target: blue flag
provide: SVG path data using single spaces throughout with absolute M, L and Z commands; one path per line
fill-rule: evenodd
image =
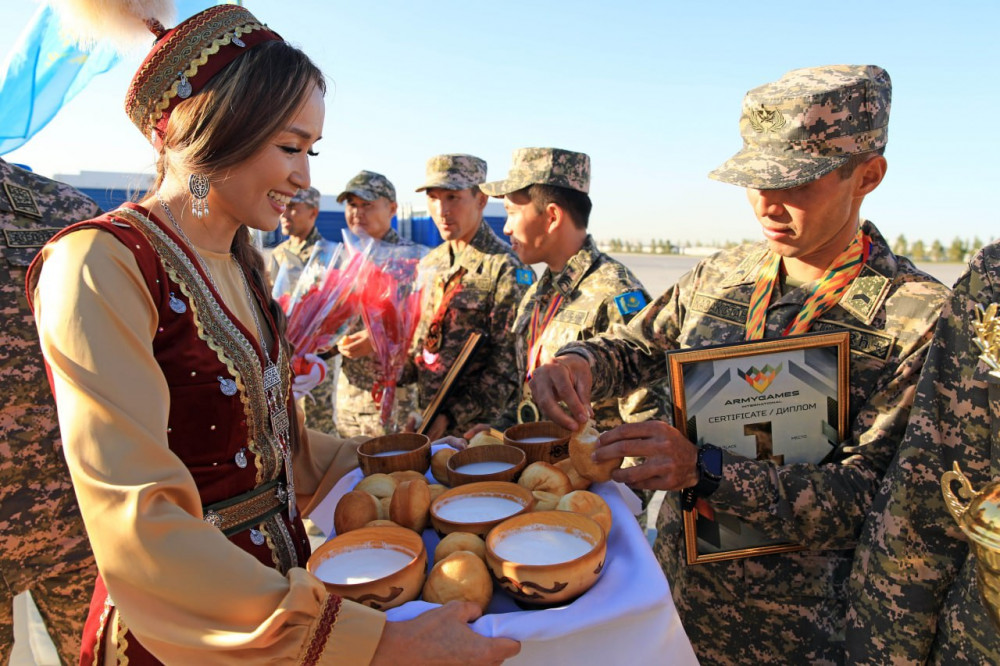
M 109 45 L 99 45 L 89 54 L 60 36 L 58 20 L 50 6 L 42 6 L 36 13 L 0 69 L 0 99 L 4 100 L 0 108 L 0 155 L 9 152 L 19 147 L 51 120 L 62 106 L 84 87 L 92 77 L 108 70 L 117 62 L 117 55 Z
M 1 155 L 20 147 L 49 122 L 64 105 L 86 86 L 93 77 L 111 69 L 118 61 L 117 53 L 110 43 L 100 43 L 89 52 L 80 48 L 61 36 L 59 19 L 49 5 L 39 8 L 0 68 L 0 148 Z M 184 18 L 220 2 L 209 0 L 179 0 L 176 4 L 179 17 Z

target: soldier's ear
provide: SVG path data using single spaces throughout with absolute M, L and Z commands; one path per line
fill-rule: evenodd
M 860 165 L 857 169 L 860 174 L 855 192 L 855 196 L 864 196 L 876 189 L 883 179 L 886 173 L 887 167 L 887 162 L 884 156 L 878 155 Z
M 569 218 L 561 207 L 554 203 L 550 203 L 546 205 L 543 215 L 545 220 L 547 233 L 552 234 L 562 225 L 569 222 Z

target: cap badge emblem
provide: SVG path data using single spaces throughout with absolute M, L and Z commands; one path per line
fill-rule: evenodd
M 746 115 L 749 122 L 755 131 L 759 133 L 771 133 L 776 132 L 782 128 L 786 122 L 784 117 L 780 112 L 775 109 L 769 110 L 762 105 L 758 108 L 754 108 L 748 109 Z

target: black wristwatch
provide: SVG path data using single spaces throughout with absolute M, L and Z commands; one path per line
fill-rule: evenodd
M 711 444 L 703 444 L 698 448 L 697 461 L 698 481 L 695 486 L 685 489 L 681 493 L 681 505 L 683 510 L 689 510 L 693 509 L 697 498 L 708 498 L 718 487 L 722 478 L 723 450 Z

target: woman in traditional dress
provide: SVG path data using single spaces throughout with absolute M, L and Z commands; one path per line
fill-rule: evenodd
M 312 663 L 498 663 L 518 650 L 515 641 L 482 638 L 466 626 L 479 612 L 466 605 L 447 606 L 410 622 L 385 624 L 384 615 L 327 593 L 322 583 L 303 568 L 311 550 L 295 503 L 312 493 L 325 475 L 339 475 L 354 465 L 355 442 L 316 442 L 322 435 L 304 432 L 294 415 L 288 350 L 283 342 L 283 319 L 265 284 L 262 259 L 250 242 L 249 229 L 273 230 L 292 195 L 310 184 L 308 158 L 323 129 L 325 79 L 313 63 L 240 6 L 224 5 L 207 9 L 169 31 L 150 16 L 139 16 L 157 39 L 131 83 L 125 105 L 130 118 L 158 150 L 156 183 L 147 197 L 104 216 L 69 227 L 46 246 L 30 270 L 28 285 L 57 402 L 67 460 L 100 570 L 85 632 L 82 663 L 181 664 Z

